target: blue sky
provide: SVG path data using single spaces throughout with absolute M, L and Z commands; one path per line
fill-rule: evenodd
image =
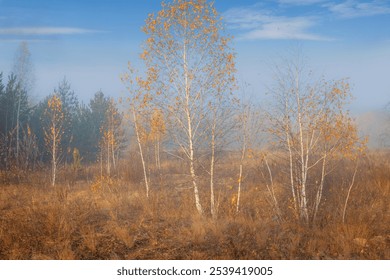
M 236 1 L 222 0 L 215 0 L 215 6 L 224 18 L 228 33 L 234 35 L 234 46 L 237 52 L 238 76 L 250 84 L 252 90 L 261 99 L 265 89 L 272 81 L 270 64 L 298 41 L 309 60 L 309 66 L 319 75 L 323 75 L 330 79 L 349 77 L 353 86 L 354 101 L 351 109 L 357 112 L 380 109 L 390 100 L 390 0 L 265 0 L 261 1 L 251 0 Z M 0 70 L 7 74 L 11 70 L 15 52 L 21 41 L 28 41 L 35 69 L 36 83 L 34 94 L 36 101 L 51 93 L 61 79 L 66 76 L 81 99 L 87 102 L 99 88 L 108 95 L 119 96 L 124 89 L 118 77 L 125 71 L 129 60 L 137 64 L 142 42 L 145 38 L 141 30 L 148 13 L 159 11 L 161 1 L 155 0 L 140 1 L 120 0 L 115 1 L 103 0 L 70 0 L 66 1 L 52 0 L 0 0 Z

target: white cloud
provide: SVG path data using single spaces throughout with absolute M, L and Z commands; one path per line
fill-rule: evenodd
M 265 23 L 259 28 L 250 31 L 242 35 L 242 39 L 254 40 L 259 39 L 286 39 L 303 40 L 326 41 L 331 39 L 326 37 L 314 34 L 307 31 L 314 24 L 309 19 L 305 18 L 279 18 L 272 22 Z
M 331 40 L 331 38 L 326 37 L 312 33 L 308 30 L 317 24 L 314 17 L 294 17 L 276 16 L 266 10 L 256 10 L 249 8 L 233 8 L 224 13 L 224 17 L 227 22 L 229 27 L 233 29 L 241 30 L 244 32 L 237 38 L 245 40 L 268 39 L 280 39 L 315 40 L 317 41 L 324 40 Z
M 28 40 L 24 39 L 8 39 L 0 38 L 0 42 L 7 43 L 14 43 L 27 42 L 31 43 L 40 42 L 47 42 L 51 40 L 39 39 L 26 39 Z
M 252 9 L 248 8 L 232 8 L 224 13 L 223 16 L 226 20 L 230 28 L 237 29 L 250 29 L 259 27 L 263 22 L 267 22 L 272 21 L 273 16 L 269 12 L 264 10 L 260 11 L 256 11 Z
M 307 5 L 311 5 L 321 3 L 327 1 L 325 0 L 278 0 L 279 5 L 280 4 L 289 5 L 296 5 L 300 6 Z
M 79 28 L 59 27 L 19 27 L 17 28 L 0 28 L 0 35 L 74 35 L 81 34 L 94 33 L 101 32 L 101 31 L 86 29 Z
M 390 14 L 390 6 L 386 5 L 386 1 L 376 0 L 377 1 L 364 2 L 353 0 L 348 0 L 340 4 L 332 3 L 323 4 L 325 8 L 326 7 L 333 13 L 338 16 L 342 18 L 353 18 L 370 16 Z

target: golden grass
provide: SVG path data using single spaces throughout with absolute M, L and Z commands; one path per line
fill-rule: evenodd
M 347 189 L 347 183 L 354 166 L 346 166 L 334 174 L 329 183 L 333 187 L 326 194 L 317 226 L 309 227 L 300 226 L 288 214 L 288 195 L 280 182 L 276 182 L 278 195 L 285 214 L 285 220 L 280 225 L 275 219 L 272 209 L 267 202 L 267 194 L 263 180 L 254 167 L 250 167 L 243 188 L 240 213 L 236 213 L 230 202 L 235 192 L 235 168 L 229 160 L 219 172 L 225 178 L 219 181 L 217 190 L 219 218 L 214 221 L 209 214 L 202 217 L 196 213 L 191 189 L 181 188 L 185 182 L 176 176 L 182 169 L 177 164 L 165 163 L 165 174 L 177 174 L 164 176 L 163 184 L 153 183 L 150 199 L 145 198 L 141 176 L 128 168 L 124 162 L 111 188 L 91 188 L 97 169 L 89 166 L 83 177 L 71 184 L 64 175 L 55 188 L 50 187 L 44 173 L 30 174 L 28 181 L 19 184 L 9 181 L 0 186 L 0 259 L 203 259 L 390 259 L 390 165 L 387 155 L 377 152 L 362 161 L 356 183 L 351 193 L 345 224 L 341 224 L 341 213 Z M 202 201 L 207 213 L 209 213 L 207 184 L 202 184 Z

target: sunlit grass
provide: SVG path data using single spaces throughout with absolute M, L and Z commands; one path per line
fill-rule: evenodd
M 282 185 L 277 182 L 277 195 L 281 202 L 285 220 L 279 224 L 267 199 L 267 191 L 256 169 L 252 169 L 244 181 L 241 210 L 237 213 L 231 205 L 231 200 L 235 190 L 235 166 L 229 160 L 219 172 L 227 178 L 221 180 L 217 191 L 218 203 L 218 219 L 212 219 L 210 213 L 200 217 L 195 208 L 191 189 L 183 188 L 184 180 L 176 175 L 183 167 L 172 162 L 164 162 L 162 166 L 166 175 L 161 186 L 155 177 L 149 199 L 146 198 L 141 176 L 133 173 L 125 166 L 130 163 L 122 162 L 121 170 L 108 187 L 96 188 L 96 181 L 91 177 L 92 167 L 84 168 L 78 180 L 70 185 L 64 169 L 60 172 L 57 187 L 50 187 L 50 178 L 46 178 L 44 173 L 29 174 L 27 182 L 16 184 L 15 179 L 9 180 L 2 178 L 3 184 L 0 188 L 0 259 L 7 259 L 390 259 L 390 166 L 386 154 L 372 153 L 362 161 L 348 207 L 345 225 L 340 219 L 347 188 L 347 182 L 354 167 L 348 165 L 333 174 L 317 226 L 308 227 L 297 224 L 289 212 Z M 208 190 L 206 185 L 202 189 L 202 200 L 207 212 Z

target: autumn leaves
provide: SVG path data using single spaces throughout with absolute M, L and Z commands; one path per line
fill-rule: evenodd
M 142 136 L 145 129 L 155 135 L 156 165 L 161 165 L 158 155 L 163 148 L 160 135 L 166 133 L 166 143 L 185 160 L 194 193 L 195 206 L 199 214 L 204 214 L 204 208 L 200 194 L 200 185 L 204 186 L 208 180 L 209 187 L 211 216 L 216 219 L 218 211 L 215 199 L 215 188 L 217 155 L 224 137 L 232 137 L 230 129 L 234 127 L 225 124 L 236 121 L 233 116 L 243 114 L 236 111 L 237 100 L 233 98 L 233 92 L 237 90 L 235 78 L 235 54 L 231 46 L 231 37 L 225 35 L 223 23 L 212 3 L 202 0 L 187 1 L 183 0 L 176 0 L 164 4 L 158 13 L 149 15 L 143 30 L 147 36 L 141 55 L 146 71 L 143 78 L 131 67 L 121 80 L 127 85 L 129 96 L 128 100 L 144 172 L 144 180 L 147 197 L 151 189 L 144 152 L 145 141 Z M 361 151 L 365 145 L 359 139 L 355 125 L 345 109 L 350 93 L 349 83 L 345 80 L 330 82 L 321 80 L 313 84 L 309 83 L 300 57 L 294 57 L 283 64 L 276 67 L 275 87 L 271 90 L 273 101 L 267 113 L 268 119 L 256 122 L 271 124 L 268 128 L 260 129 L 274 140 L 272 148 L 282 152 L 287 168 L 286 190 L 291 192 L 292 209 L 297 219 L 307 224 L 315 223 L 324 190 L 326 178 L 334 167 L 334 162 L 342 157 L 356 155 L 355 151 Z M 240 159 L 239 190 L 243 183 L 242 164 L 244 159 Z M 275 204 L 279 205 L 276 197 L 273 192 L 272 198 Z M 278 206 L 278 217 L 288 210 L 281 211 Z M 260 147 L 248 147 L 244 144 L 245 149 L 260 149 Z M 272 180 L 272 171 L 267 163 L 269 174 Z M 199 175 L 201 169 L 209 176 Z M 260 116 L 254 113 L 251 117 Z
M 168 4 L 162 4 L 162 10 L 155 15 L 151 14 L 146 21 L 146 25 L 143 29 L 148 37 L 145 42 L 141 56 L 147 70 L 144 78 L 139 77 L 134 69 L 130 67 L 128 72 L 121 79 L 126 83 L 129 94 L 129 104 L 144 172 L 144 179 L 147 196 L 149 193 L 149 181 L 144 154 L 144 144 L 141 138 L 141 128 L 145 126 L 145 119 L 154 118 L 144 116 L 158 113 L 162 116 L 155 117 L 150 131 L 158 131 L 157 135 L 166 130 L 169 137 L 168 141 L 170 146 L 174 146 L 175 153 L 181 153 L 189 167 L 188 174 L 191 178 L 196 209 L 200 214 L 204 212 L 199 193 L 199 170 L 201 149 L 207 148 L 210 152 L 210 185 L 212 213 L 216 213 L 214 197 L 213 197 L 215 150 L 216 138 L 222 121 L 220 111 L 225 110 L 220 105 L 228 105 L 234 86 L 234 75 L 235 69 L 234 54 L 229 45 L 230 38 L 224 35 L 222 22 L 213 5 L 203 0 L 193 1 L 176 0 Z M 157 137 L 156 146 L 156 155 L 160 153 L 160 141 Z

